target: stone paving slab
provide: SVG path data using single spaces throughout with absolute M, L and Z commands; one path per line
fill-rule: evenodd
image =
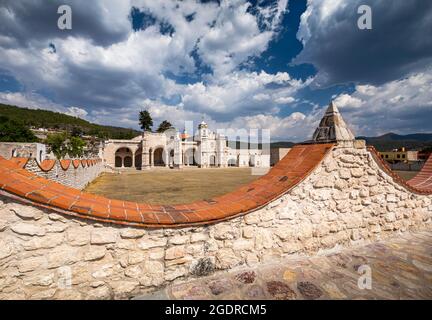
M 278 299 L 282 300 L 293 299 L 432 299 L 432 231 L 418 231 L 420 232 L 402 234 L 389 239 L 358 247 L 351 248 L 332 253 L 310 257 L 291 257 L 270 265 L 259 265 L 254 268 L 247 268 L 215 275 L 179 284 L 173 285 L 149 295 L 138 296 L 134 299 L 205 299 L 215 300 L 236 299 L 248 300 L 261 299 Z M 363 281 L 369 269 L 371 273 L 371 289 L 360 289 L 358 284 L 360 276 Z

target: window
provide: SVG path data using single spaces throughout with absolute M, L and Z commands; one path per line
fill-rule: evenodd
M 401 155 L 399 154 L 397 154 L 397 158 L 400 159 Z
M 405 153 L 404 155 L 403 153 L 402 158 L 405 159 L 406 157 Z

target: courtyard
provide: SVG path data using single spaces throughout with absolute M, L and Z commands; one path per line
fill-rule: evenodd
M 252 175 L 252 168 L 213 168 L 205 169 L 191 168 L 179 169 L 156 168 L 151 170 L 138 171 L 134 170 L 124 170 L 117 173 L 104 173 L 92 182 L 84 191 L 104 196 L 110 198 L 129 201 L 144 202 L 154 204 L 178 204 L 192 202 L 198 200 L 206 199 L 227 193 L 258 178 L 260 175 Z

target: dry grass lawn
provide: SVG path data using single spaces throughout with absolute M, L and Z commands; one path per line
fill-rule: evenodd
M 224 168 L 204 169 L 190 168 L 181 170 L 159 169 L 144 171 L 124 171 L 119 174 L 115 173 L 104 173 L 92 182 L 84 191 L 105 196 L 109 198 L 132 201 L 143 202 L 154 204 L 180 204 L 214 197 L 231 191 L 260 177 L 251 174 L 251 168 Z

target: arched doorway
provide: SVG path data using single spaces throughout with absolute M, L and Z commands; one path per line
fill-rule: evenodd
M 141 169 L 142 165 L 142 148 L 139 148 L 135 153 L 134 160 L 136 161 L 134 161 L 136 169 Z
M 124 167 L 132 167 L 132 157 L 130 156 L 125 156 L 123 161 L 124 165 Z
M 183 163 L 188 166 L 193 165 L 195 166 L 196 164 L 195 155 L 196 149 L 194 148 L 188 148 L 184 153 L 184 159 Z
M 156 148 L 154 152 L 154 165 L 157 166 L 164 166 L 165 164 L 163 157 L 163 148 Z
M 170 166 L 174 166 L 174 150 L 172 150 L 174 149 L 170 150 L 169 154 L 169 158 L 168 163 Z
M 237 162 L 236 159 L 232 158 L 228 160 L 228 166 L 233 167 L 237 166 Z
M 254 163 L 254 158 L 255 158 L 252 154 L 249 159 L 249 167 L 254 167 L 255 166 Z
M 215 155 L 211 155 L 209 161 L 210 159 L 210 165 L 211 167 L 215 167 L 216 165 L 216 157 Z
M 117 150 L 115 154 L 115 167 L 132 167 L 133 163 L 132 156 L 133 158 L 133 154 L 132 152 L 129 148 L 125 147 L 122 147 Z

